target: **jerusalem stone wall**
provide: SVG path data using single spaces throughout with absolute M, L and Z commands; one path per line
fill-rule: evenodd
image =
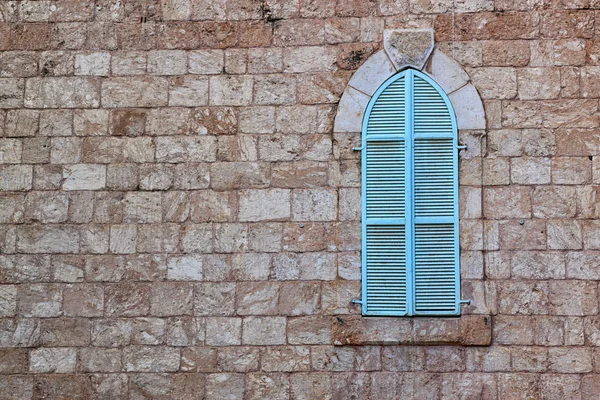
M 600 274 L 600 131 L 599 127 L 600 69 L 600 4 L 595 0 L 457 0 L 454 30 L 450 0 L 95 0 L 1 1 L 0 10 L 0 399 L 592 399 L 600 393 L 600 322 L 598 295 Z M 461 140 L 470 147 L 461 153 L 461 196 L 462 298 L 472 300 L 461 318 L 365 319 L 351 300 L 360 297 L 360 199 L 359 132 L 333 132 L 339 100 L 355 70 L 383 46 L 383 29 L 434 28 L 436 48 L 458 61 L 484 101 L 486 129 L 460 131 Z

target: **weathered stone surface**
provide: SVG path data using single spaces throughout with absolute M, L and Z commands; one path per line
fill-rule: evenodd
M 125 78 L 113 78 L 102 81 L 102 103 L 104 107 L 112 108 L 119 107 L 158 107 L 167 105 L 168 89 L 168 83 L 166 79 L 162 78 L 144 77 L 140 78 L 134 77 L 129 77 Z
M 421 69 L 427 60 L 433 49 L 433 30 L 421 29 L 423 30 L 388 30 L 384 31 L 384 46 L 386 51 L 397 69 L 400 69 L 407 65 L 416 67 L 417 69 Z
M 340 101 L 338 108 L 338 112 L 335 119 L 334 132 L 360 132 L 362 129 L 362 121 L 365 110 L 369 100 L 369 97 L 362 93 L 349 87 L 344 93 Z
M 457 118 L 458 129 L 485 129 L 485 117 L 483 105 L 475 87 L 471 84 L 469 84 L 456 91 L 450 95 L 450 100 L 454 108 Z
M 253 221 L 276 220 L 286 219 L 290 217 L 291 212 L 290 207 L 290 190 L 284 189 L 270 189 L 266 190 L 244 190 L 240 192 L 240 213 L 239 217 L 241 221 Z
M 31 78 L 26 82 L 24 102 L 26 107 L 31 108 L 97 108 L 100 104 L 100 87 L 99 82 L 91 78 Z
M 353 75 L 348 84 L 358 90 L 370 96 L 372 96 L 380 85 L 395 72 L 395 68 L 388 57 L 385 51 L 379 51 L 370 57 Z
M 468 82 L 469 78 L 468 74 L 461 68 L 460 64 L 439 50 L 435 50 L 432 55 L 431 60 L 431 65 L 430 67 L 432 76 L 439 85 L 443 88 L 446 93 L 451 93 L 463 86 Z

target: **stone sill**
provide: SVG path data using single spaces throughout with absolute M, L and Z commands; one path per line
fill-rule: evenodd
M 491 342 L 492 319 L 490 315 L 465 315 L 456 318 L 434 317 L 423 318 L 419 317 L 396 318 L 388 317 L 363 317 L 359 315 L 341 315 L 332 317 L 332 336 L 334 345 L 340 346 L 347 345 L 452 345 L 475 346 L 489 346 Z

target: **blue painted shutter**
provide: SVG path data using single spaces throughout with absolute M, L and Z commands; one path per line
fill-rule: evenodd
M 366 114 L 363 130 L 363 312 L 367 315 L 459 315 L 458 211 L 457 180 L 456 122 L 449 100 L 438 85 L 420 72 L 408 70 L 391 78 L 375 93 Z
M 405 216 L 406 210 L 405 189 L 406 159 L 405 115 L 406 111 L 405 102 L 406 88 L 404 79 L 399 79 L 390 85 L 380 94 L 378 102 L 372 107 L 366 129 L 366 142 L 363 154 L 366 170 L 363 175 L 364 220 L 363 229 L 364 250 L 363 255 L 367 267 L 364 282 L 369 315 L 403 315 L 407 313 L 406 242 Z

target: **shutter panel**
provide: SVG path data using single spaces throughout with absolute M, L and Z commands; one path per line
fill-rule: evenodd
M 407 309 L 406 238 L 405 220 L 406 206 L 406 189 L 405 185 L 406 167 L 405 113 L 405 79 L 399 79 L 387 87 L 379 96 L 366 121 L 363 156 L 363 266 L 363 312 L 372 315 L 406 315 Z
M 414 168 L 414 286 L 414 315 L 445 314 L 455 314 L 459 313 L 458 256 L 458 242 L 457 227 L 458 223 L 457 194 L 457 155 L 455 139 L 455 130 L 449 108 L 439 91 L 431 83 L 418 76 L 414 76 Z
M 390 79 L 375 94 L 367 110 L 363 127 L 362 179 L 363 219 L 363 315 L 458 315 L 459 311 L 458 222 L 456 125 L 450 103 L 437 84 L 420 72 L 407 70 Z

